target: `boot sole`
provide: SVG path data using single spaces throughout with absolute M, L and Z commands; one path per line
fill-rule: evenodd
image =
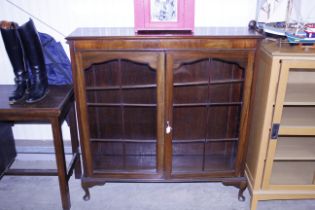
M 26 94 L 24 94 L 20 99 L 16 100 L 9 100 L 9 104 L 12 105 L 17 104 L 15 103 L 19 103 L 23 101 L 24 101 L 25 97 L 26 99 Z
M 48 95 L 49 91 L 48 89 L 42 97 L 35 100 L 29 101 L 25 100 L 26 103 L 31 104 L 38 102 L 42 100 Z

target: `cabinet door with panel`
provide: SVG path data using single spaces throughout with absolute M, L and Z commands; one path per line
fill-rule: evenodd
M 167 73 L 166 77 L 167 91 L 167 96 L 166 125 L 172 127 L 172 132 L 166 135 L 166 154 L 169 160 L 168 165 L 168 174 L 171 178 L 176 179 L 192 177 L 195 179 L 207 179 L 215 177 L 233 177 L 241 175 L 240 171 L 242 156 L 244 155 L 241 151 L 245 141 L 246 125 L 239 123 L 244 121 L 247 111 L 249 95 L 245 86 L 250 85 L 250 80 L 252 73 L 252 68 L 247 68 L 248 58 L 247 54 L 241 51 L 232 53 L 227 51 L 219 53 L 210 51 L 208 52 L 189 52 L 173 53 L 171 52 L 167 54 Z
M 280 76 L 279 78 L 278 91 L 275 103 L 275 110 L 273 118 L 273 129 L 279 127 L 278 136 L 275 131 L 271 137 L 269 153 L 267 159 L 265 181 L 264 186 L 268 188 L 281 190 L 300 189 L 311 189 L 315 190 L 315 104 L 315 97 L 314 93 L 315 87 L 315 61 L 301 60 L 303 61 L 287 60 L 282 60 Z
M 85 167 L 87 175 L 93 177 L 101 177 L 109 179 L 113 179 L 121 177 L 138 178 L 157 178 L 161 177 L 163 165 L 163 128 L 164 108 L 163 104 L 164 98 L 164 57 L 162 53 L 156 52 L 137 53 L 131 52 L 108 52 L 90 51 L 78 54 L 77 78 L 82 81 L 79 88 L 85 91 L 80 91 L 81 96 L 80 101 L 85 103 L 79 103 L 79 117 L 81 117 L 81 126 L 84 131 L 83 150 L 86 163 Z

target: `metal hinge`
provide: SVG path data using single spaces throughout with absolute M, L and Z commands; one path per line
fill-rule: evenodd
M 280 126 L 280 124 L 278 123 L 276 123 L 272 125 L 271 134 L 271 139 L 277 139 L 278 138 L 278 134 Z

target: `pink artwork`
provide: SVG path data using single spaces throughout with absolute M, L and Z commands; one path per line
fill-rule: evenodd
M 193 31 L 194 27 L 194 0 L 134 0 L 135 14 L 135 31 L 137 32 L 141 31 L 156 30 L 162 30 L 169 31 L 174 30 Z

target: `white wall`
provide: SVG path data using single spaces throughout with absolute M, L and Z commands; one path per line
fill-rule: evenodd
M 0 20 L 7 20 L 14 21 L 20 24 L 25 23 L 31 16 L 34 21 L 37 29 L 42 32 L 50 34 L 58 41 L 62 42 L 65 49 L 68 54 L 68 48 L 64 38 L 73 31 L 76 27 L 133 27 L 134 21 L 133 0 L 40 0 L 0 0 Z M 195 0 L 195 26 L 247 26 L 249 20 L 254 19 L 256 15 L 256 0 Z M 14 134 L 16 139 L 51 139 L 51 132 L 49 127 L 44 125 L 16 125 L 14 128 Z M 2 38 L 0 38 L 0 84 L 13 84 L 13 76 L 12 69 L 3 45 Z M 69 134 L 68 127 L 64 124 L 63 131 L 65 135 L 65 139 L 69 139 Z

